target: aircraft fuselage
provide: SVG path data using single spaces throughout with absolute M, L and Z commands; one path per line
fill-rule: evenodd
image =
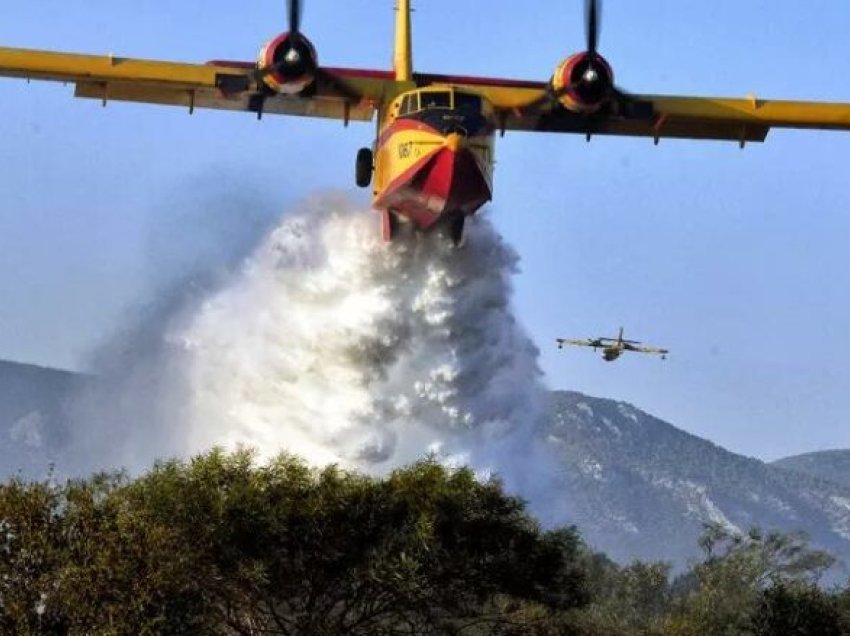
M 378 135 L 374 148 L 373 206 L 385 215 L 397 215 L 407 218 L 420 230 L 428 230 L 446 218 L 457 219 L 472 215 L 492 197 L 494 131 L 492 106 L 480 94 L 448 87 L 431 87 L 409 91 L 397 96 L 387 104 L 379 118 Z
M 616 347 L 608 347 L 603 350 L 603 359 L 606 361 L 614 361 L 619 358 L 623 350 L 622 348 Z

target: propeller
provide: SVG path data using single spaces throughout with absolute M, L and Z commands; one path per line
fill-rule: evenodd
M 568 84 L 556 90 L 549 90 L 545 94 L 522 106 L 521 110 L 543 116 L 551 110 L 564 94 L 573 91 L 583 94 L 591 101 L 608 100 L 614 105 L 615 112 L 628 118 L 649 119 L 653 117 L 654 111 L 651 103 L 638 100 L 611 83 L 607 64 L 598 51 L 601 22 L 602 0 L 584 0 L 586 48 L 584 58 L 580 63 L 583 67 L 577 77 Z
M 279 71 L 288 65 L 299 64 L 302 60 L 301 53 L 298 49 L 298 45 L 303 43 L 305 40 L 300 31 L 300 25 L 302 13 L 302 4 L 300 0 L 287 0 L 288 28 L 287 49 L 280 60 L 257 70 L 255 74 L 257 80 L 261 80 L 268 75 Z
M 303 0 L 287 0 L 288 36 L 286 40 L 286 49 L 277 61 L 254 71 L 254 77 L 256 81 L 261 82 L 269 75 L 283 70 L 289 67 L 296 67 L 301 66 L 304 71 L 308 72 L 351 102 L 356 102 L 362 100 L 362 95 L 355 89 L 342 79 L 331 74 L 316 65 L 314 59 L 311 55 L 304 56 L 303 52 L 312 46 L 301 31 L 301 21 L 303 13 Z
M 579 78 L 571 84 L 570 89 L 582 89 L 586 91 L 601 90 L 609 90 L 613 87 L 596 86 L 601 79 L 601 75 L 598 69 L 599 57 L 597 50 L 598 46 L 601 15 L 601 0 L 585 0 L 585 24 L 586 46 L 585 62 L 586 66 Z
M 591 88 L 601 77 L 597 66 L 601 58 L 598 53 L 599 34 L 601 27 L 601 12 L 602 0 L 585 0 L 585 25 L 587 49 L 586 54 L 587 66 L 578 81 L 572 83 L 571 88 L 579 88 L 583 86 Z M 634 117 L 643 118 L 652 117 L 651 105 L 637 101 L 628 93 L 611 84 L 607 89 L 610 95 L 619 106 L 623 113 Z
M 303 39 L 300 32 L 301 10 L 301 4 L 300 0 L 287 0 L 289 31 L 289 38 L 288 40 L 290 47 L 283 57 L 283 62 L 292 64 L 300 61 L 300 54 L 296 45 L 303 42 Z
M 576 80 L 556 91 L 550 92 L 525 105 L 523 110 L 537 110 L 551 103 L 552 97 L 556 100 L 569 91 L 582 88 L 589 88 L 600 79 L 600 75 L 594 63 L 598 61 L 599 57 L 597 50 L 600 26 L 600 0 L 585 0 L 585 31 L 587 48 L 585 62 L 587 66 L 580 77 Z

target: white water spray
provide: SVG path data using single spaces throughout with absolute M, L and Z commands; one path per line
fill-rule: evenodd
M 533 439 L 533 431 L 546 412 L 546 395 L 537 363 L 538 351 L 512 316 L 510 276 L 516 271 L 517 257 L 484 219 L 473 219 L 465 246 L 459 250 L 438 234 L 404 236 L 389 246 L 379 240 L 375 214 L 356 209 L 342 197 L 323 197 L 307 204 L 302 212 L 286 217 L 231 280 L 206 298 L 172 317 L 163 333 L 163 348 L 138 368 L 124 370 L 125 379 L 109 391 L 115 402 L 129 401 L 135 415 L 145 414 L 124 439 L 124 463 L 131 457 L 144 467 L 155 456 L 201 452 L 215 445 L 256 447 L 265 458 L 287 450 L 317 465 L 330 463 L 380 473 L 434 452 L 448 461 L 469 463 L 480 470 L 496 470 L 510 486 L 529 496 L 529 485 L 551 469 Z

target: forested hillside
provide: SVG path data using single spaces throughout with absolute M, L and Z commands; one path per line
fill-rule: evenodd
M 775 461 L 771 465 L 779 468 L 804 474 L 817 478 L 833 482 L 846 488 L 850 488 L 850 450 L 828 450 L 803 454 L 785 458 Z

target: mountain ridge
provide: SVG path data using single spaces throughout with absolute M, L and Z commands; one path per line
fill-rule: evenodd
M 832 449 L 828 450 L 810 452 L 787 457 L 771 462 L 771 465 L 782 469 L 792 471 L 828 481 L 845 487 L 850 488 L 850 449 Z
M 696 555 L 696 543 L 705 523 L 717 523 L 741 532 L 754 525 L 787 531 L 804 530 L 814 542 L 846 560 L 850 553 L 850 489 L 766 464 L 757 459 L 741 456 L 652 416 L 627 403 L 586 396 L 577 392 L 557 391 L 553 393 L 553 415 L 545 435 L 558 453 L 565 471 L 565 498 L 573 501 L 572 518 L 594 544 L 617 560 L 626 561 L 636 558 L 670 560 L 680 566 Z
M 755 458 L 735 454 L 710 441 L 690 434 L 625 402 L 588 396 L 572 391 L 552 391 L 550 416 L 537 435 L 553 452 L 558 462 L 556 501 L 550 502 L 561 520 L 577 525 L 588 543 L 622 563 L 636 559 L 670 561 L 679 569 L 698 556 L 697 540 L 706 523 L 717 523 L 741 532 L 754 525 L 786 531 L 804 530 L 816 545 L 850 563 L 850 486 L 796 469 L 783 459 L 770 465 Z M 66 451 L 70 437 L 74 399 L 92 376 L 0 360 L 0 473 L 38 478 Z

